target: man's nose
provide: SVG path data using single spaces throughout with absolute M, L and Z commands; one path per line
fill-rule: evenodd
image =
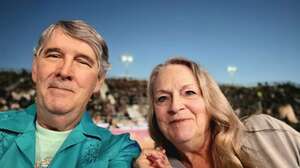
M 68 60 L 63 61 L 60 65 L 59 65 L 57 73 L 57 76 L 61 77 L 62 79 L 66 79 L 71 80 L 73 77 L 73 72 L 72 61 Z

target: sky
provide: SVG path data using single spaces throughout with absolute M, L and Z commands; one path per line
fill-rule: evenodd
M 214 78 L 220 83 L 232 83 L 246 85 L 255 84 L 259 82 L 291 82 L 300 84 L 300 0 L 212 0 L 208 1 L 194 0 L 89 0 L 82 1 L 76 0 L 55 1 L 35 0 L 18 1 L 14 0 L 3 0 L 0 7 L 0 69 L 31 69 L 33 48 L 35 47 L 40 34 L 47 26 L 59 20 L 81 19 L 92 25 L 105 39 L 109 47 L 111 68 L 108 74 L 109 77 L 121 77 L 127 75 L 140 79 L 147 79 L 153 67 L 171 57 L 178 56 L 184 56 L 197 62 L 207 69 Z M 123 54 L 131 55 L 134 61 L 127 66 L 120 60 Z M 233 76 L 227 72 L 227 66 L 234 66 L 238 69 Z

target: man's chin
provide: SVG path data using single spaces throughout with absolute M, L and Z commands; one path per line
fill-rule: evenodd
M 48 107 L 48 111 L 56 115 L 63 115 L 70 112 L 71 110 L 72 112 L 72 107 L 71 109 L 68 105 L 60 104 L 61 105 L 56 104 L 54 105 L 49 105 Z

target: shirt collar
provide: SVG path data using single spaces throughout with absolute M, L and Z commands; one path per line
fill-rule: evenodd
M 9 130 L 15 132 L 23 133 L 27 131 L 30 131 L 35 130 L 36 110 L 36 104 L 31 105 L 25 109 L 20 111 L 16 111 L 2 112 L 4 113 L 0 115 L 0 128 Z M 80 131 L 87 136 L 93 137 L 97 138 L 101 140 L 108 138 L 111 133 L 106 129 L 96 126 L 93 122 L 90 116 L 89 112 L 84 112 L 82 117 L 79 123 L 73 130 L 74 131 Z
M 35 130 L 34 122 L 35 120 L 35 116 L 36 110 L 35 105 L 32 105 L 27 108 L 23 110 L 18 111 L 14 111 L 2 112 L 4 113 L 0 115 L 0 129 L 4 129 L 15 132 L 22 133 Z

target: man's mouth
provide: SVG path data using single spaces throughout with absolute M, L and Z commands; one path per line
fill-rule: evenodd
M 74 89 L 71 87 L 65 84 L 57 82 L 52 82 L 51 84 L 50 82 L 49 88 L 52 89 L 56 89 L 64 91 L 73 92 L 74 92 Z
M 73 92 L 73 90 L 66 88 L 59 87 L 51 86 L 48 88 L 52 89 L 56 89 L 60 90 L 65 91 Z

